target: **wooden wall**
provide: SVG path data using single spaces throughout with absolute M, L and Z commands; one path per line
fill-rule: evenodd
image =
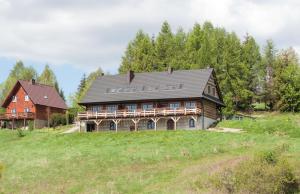
M 12 109 L 14 109 L 15 108 L 17 113 L 23 113 L 25 108 L 29 108 L 31 113 L 32 112 L 35 113 L 36 111 L 35 106 L 32 102 L 30 98 L 29 101 L 25 101 L 25 95 L 27 95 L 24 89 L 20 86 L 19 86 L 17 90 L 13 95 L 18 97 L 16 102 L 12 102 L 12 99 L 10 99 L 10 102 L 6 109 L 6 113 L 11 113 Z
M 212 119 L 217 119 L 218 117 L 218 115 L 216 103 L 206 100 L 203 100 L 204 112 L 204 116 Z

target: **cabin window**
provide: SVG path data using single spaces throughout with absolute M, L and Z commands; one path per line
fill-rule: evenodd
M 211 88 L 212 87 L 208 86 L 208 94 L 212 93 L 211 92 Z
M 30 112 L 30 109 L 28 108 L 24 108 L 24 112 L 26 113 Z
M 154 121 L 153 120 L 149 120 L 147 123 L 147 129 L 154 129 L 155 127 Z
M 16 109 L 15 108 L 11 110 L 11 112 L 14 116 L 16 113 Z
M 214 86 L 212 89 L 212 95 L 215 96 L 216 94 L 215 95 L 216 92 Z
M 196 107 L 196 103 L 194 101 L 190 101 L 185 103 L 185 107 L 188 109 L 192 109 Z
M 189 122 L 189 128 L 195 128 L 195 120 L 194 119 L 190 119 Z
M 95 113 L 96 112 L 100 112 L 101 111 L 101 107 L 99 106 L 92 106 L 91 109 L 91 111 Z
M 17 102 L 17 96 L 12 96 L 12 102 Z
M 148 104 L 144 104 L 142 105 L 142 109 L 147 111 L 148 110 L 152 110 L 153 108 L 153 104 L 149 103 Z
M 29 96 L 27 95 L 25 95 L 24 99 L 25 101 L 29 101 Z
M 112 130 L 116 130 L 116 126 L 114 122 L 112 120 L 110 123 L 109 129 Z
M 107 111 L 111 113 L 117 111 L 117 105 L 108 105 L 107 107 Z
M 180 103 L 178 102 L 173 102 L 175 103 L 171 103 L 169 104 L 169 108 L 174 110 L 180 108 Z
M 135 104 L 128 104 L 130 105 L 126 105 L 126 107 L 129 112 L 133 112 L 137 109 L 137 105 Z

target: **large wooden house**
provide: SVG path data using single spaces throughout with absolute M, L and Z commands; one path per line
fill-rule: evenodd
M 15 85 L 9 94 L 4 101 L 2 107 L 6 109 L 6 114 L 0 114 L 0 121 L 5 122 L 5 126 L 13 129 L 19 127 L 24 127 L 28 125 L 28 121 L 33 121 L 34 127 L 37 128 L 41 128 L 49 125 L 49 120 L 52 114 L 57 113 L 65 113 L 67 106 L 54 87 L 49 86 L 41 84 L 35 82 L 35 80 L 27 81 L 19 80 Z
M 170 68 L 166 72 L 136 73 L 131 71 L 126 74 L 101 76 L 95 80 L 84 98 L 80 104 L 86 108 L 86 111 L 78 114 L 82 131 L 123 130 L 142 130 L 151 129 L 156 130 L 197 129 L 205 129 L 221 118 L 221 109 L 224 105 L 214 70 L 213 69 L 191 70 L 174 71 Z

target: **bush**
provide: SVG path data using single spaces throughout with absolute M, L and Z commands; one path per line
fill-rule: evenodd
M 57 113 L 53 114 L 52 114 L 50 118 L 50 123 L 51 127 L 55 128 L 56 127 L 62 125 L 66 125 L 66 118 L 65 114 Z
M 28 121 L 28 130 L 31 131 L 34 129 L 34 122 L 32 121 Z
M 260 194 L 291 193 L 295 193 L 299 192 L 299 181 L 296 177 L 293 169 L 288 162 L 278 155 L 278 152 L 274 152 L 266 152 L 258 155 L 254 159 L 242 162 L 236 167 L 232 169 L 227 169 L 220 173 L 214 176 L 211 180 L 214 186 L 218 189 L 227 193 L 256 193 Z
M 23 130 L 18 128 L 17 131 L 18 137 L 24 137 L 25 135 L 24 131 Z

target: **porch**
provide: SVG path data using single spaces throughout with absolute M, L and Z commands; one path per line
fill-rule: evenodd
M 80 122 L 84 122 L 86 125 L 86 131 L 94 131 L 92 130 L 98 131 L 103 128 L 100 124 L 106 122 L 106 127 L 117 132 L 121 122 L 128 122 L 132 123 L 132 127 L 129 123 L 127 129 L 137 131 L 140 125 L 140 121 L 145 122 L 145 119 L 148 123 L 146 127 L 152 129 L 157 130 L 157 124 L 162 118 L 166 121 L 165 125 L 167 129 L 172 129 L 176 130 L 178 121 L 182 118 L 186 118 L 191 119 L 194 124 L 199 120 L 201 113 L 201 108 L 179 108 L 175 109 L 163 108 L 157 108 L 150 110 L 142 110 L 138 109 L 133 111 L 124 110 L 120 110 L 112 112 L 103 111 L 101 112 L 93 112 L 89 111 L 80 113 L 78 114 L 78 118 Z M 107 121 L 110 123 L 107 126 Z M 148 127 L 149 124 L 153 127 Z
M 26 121 L 30 120 L 34 120 L 35 116 L 35 113 L 31 112 L 21 112 L 17 113 L 6 113 L 0 114 L 0 121 L 3 121 L 10 122 L 11 129 L 15 129 L 17 127 L 17 123 L 23 123 L 21 124 L 24 129 L 26 125 Z

